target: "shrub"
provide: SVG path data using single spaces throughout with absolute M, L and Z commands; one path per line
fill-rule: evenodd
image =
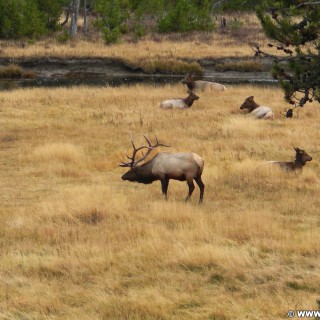
M 56 40 L 60 43 L 65 43 L 70 40 L 71 37 L 69 32 L 65 31 L 61 33 L 56 36 Z
M 263 65 L 258 61 L 250 60 L 246 60 L 248 61 L 227 62 L 219 63 L 215 65 L 215 70 L 220 72 L 229 71 L 250 72 L 259 72 L 264 71 Z
M 108 28 L 103 28 L 103 34 L 105 43 L 108 44 L 116 43 L 119 40 L 121 33 L 119 28 L 110 29 Z
M 12 64 L 8 66 L 0 68 L 0 78 L 21 78 L 23 74 L 23 72 L 22 68 L 17 65 Z
M 165 16 L 159 19 L 157 27 L 160 32 L 185 32 L 193 30 L 213 30 L 214 26 L 210 14 L 209 5 L 209 1 L 205 1 L 201 6 L 197 6 L 189 1 L 187 0 L 178 0 L 176 4 L 171 7 L 165 15 Z
M 124 0 L 119 0 L 103 1 L 101 0 L 96 2 L 95 8 L 99 16 L 95 23 L 95 27 L 99 29 L 103 32 L 105 42 L 108 44 L 117 42 L 122 34 L 128 32 L 128 28 L 126 24 L 126 20 L 129 16 L 129 10 L 128 3 Z
M 153 74 L 151 73 L 174 74 L 179 74 L 194 73 L 198 75 L 202 75 L 203 71 L 201 65 L 195 61 L 190 63 L 185 61 L 173 59 L 167 59 L 141 59 L 140 61 L 132 62 L 126 62 L 128 67 L 134 69 L 140 68 L 143 72 Z

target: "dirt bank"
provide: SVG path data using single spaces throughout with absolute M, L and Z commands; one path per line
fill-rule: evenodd
M 34 74 L 36 78 L 56 79 L 57 78 L 73 79 L 98 78 L 104 78 L 110 76 L 130 76 L 137 75 L 142 76 L 150 73 L 145 73 L 141 67 L 132 65 L 121 59 L 117 58 L 86 57 L 78 58 L 43 57 L 29 58 L 6 58 L 0 58 L 0 66 L 6 66 L 10 64 L 14 64 L 19 66 L 25 70 Z M 269 71 L 272 63 L 271 59 L 261 58 L 254 60 L 260 67 L 256 70 L 242 72 L 237 70 L 233 70 L 229 68 L 225 71 L 217 70 L 217 66 L 226 65 L 241 65 L 242 62 L 245 63 L 253 58 L 248 57 L 238 58 L 231 57 L 218 59 L 212 58 L 207 58 L 195 60 L 189 59 L 182 59 L 186 62 L 191 63 L 197 62 L 201 65 L 203 72 L 203 77 L 213 78 L 222 81 L 249 81 L 252 79 L 271 81 L 272 79 Z M 167 75 L 178 74 L 171 70 L 165 70 L 167 71 L 153 74 L 157 74 Z

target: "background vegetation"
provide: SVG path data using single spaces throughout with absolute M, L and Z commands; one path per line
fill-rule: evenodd
M 49 2 L 42 0 L 0 0 L 0 38 L 9 39 L 18 39 L 26 37 L 33 39 L 61 29 L 60 21 L 59 20 L 63 12 L 72 14 L 71 10 L 75 4 L 79 6 L 77 10 L 81 9 L 81 15 L 85 12 L 89 14 L 93 17 L 93 23 L 98 29 L 102 31 L 106 43 L 113 43 L 119 40 L 121 35 L 132 31 L 135 37 L 140 37 L 150 30 L 150 21 L 152 26 L 151 30 L 164 33 L 173 32 L 187 32 L 195 30 L 202 30 L 211 31 L 214 29 L 213 14 L 218 12 L 246 10 L 254 10 L 255 6 L 252 1 L 243 1 L 240 7 L 239 1 L 227 1 L 223 2 L 219 1 L 199 0 L 176 0 L 172 1 L 160 0 L 137 1 L 119 0 L 98 0 L 94 1 L 90 0 L 83 1 L 67 0 L 53 0 Z
M 265 33 L 276 43 L 271 43 L 270 47 L 275 48 L 286 54 L 285 60 L 275 57 L 274 62 L 273 75 L 280 83 L 285 92 L 285 97 L 288 102 L 296 107 L 302 107 L 308 102 L 315 100 L 320 102 L 320 87 L 319 83 L 320 73 L 320 38 L 319 34 L 320 24 L 320 2 L 286 1 L 277 1 L 269 0 L 262 3 L 257 12 Z M 270 53 L 264 53 L 257 49 L 257 54 L 267 55 Z

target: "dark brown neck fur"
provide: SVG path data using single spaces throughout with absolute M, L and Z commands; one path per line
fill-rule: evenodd
M 253 100 L 253 102 L 249 109 L 248 110 L 250 114 L 253 110 L 254 110 L 258 108 L 260 106 L 255 102 Z
M 297 170 L 302 170 L 302 169 L 304 165 L 305 164 L 302 164 L 294 162 L 276 162 L 276 164 L 277 164 L 283 169 L 287 171 L 293 172 Z
M 188 89 L 192 91 L 195 89 L 195 83 L 193 80 L 192 82 L 188 82 L 187 85 Z
M 306 164 L 306 161 L 303 160 L 302 155 L 301 155 L 298 153 L 296 153 L 295 164 L 302 167 Z
M 193 103 L 195 100 L 194 96 L 193 98 L 192 95 L 190 95 L 186 98 L 182 99 L 186 104 L 187 105 L 189 106 L 187 107 L 191 107 Z

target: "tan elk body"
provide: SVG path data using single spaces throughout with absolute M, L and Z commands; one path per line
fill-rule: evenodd
M 192 75 L 187 75 L 182 81 L 182 83 L 187 85 L 188 89 L 191 91 L 199 92 L 208 91 L 225 91 L 226 89 L 227 88 L 223 85 L 222 84 L 209 81 L 199 80 L 194 80 L 194 76 Z
M 273 120 L 274 118 L 274 113 L 270 107 L 264 106 L 259 106 L 254 100 L 254 96 L 251 96 L 247 98 L 246 99 L 240 107 L 241 110 L 246 109 L 248 110 L 248 115 L 251 116 L 256 119 L 268 119 Z
M 293 147 L 296 152 L 296 154 L 295 161 L 288 162 L 274 161 L 268 161 L 268 163 L 279 166 L 282 170 L 284 170 L 288 172 L 301 172 L 303 167 L 308 161 L 312 161 L 312 157 L 303 150 L 298 148 Z
M 160 103 L 160 107 L 166 109 L 176 108 L 183 109 L 190 108 L 192 105 L 194 101 L 199 99 L 199 97 L 192 92 L 188 90 L 188 97 L 184 98 L 172 99 L 165 100 Z
M 204 166 L 204 160 L 198 155 L 192 152 L 186 153 L 173 153 L 161 152 L 155 155 L 152 159 L 145 163 L 138 166 L 138 163 L 146 159 L 146 158 L 155 147 L 162 146 L 167 146 L 159 143 L 157 139 L 156 144 L 152 146 L 150 140 L 145 137 L 148 144 L 149 145 L 136 148 L 132 140 L 131 142 L 134 149 L 132 157 L 126 155 L 131 161 L 127 163 L 123 162 L 119 166 L 131 168 L 130 170 L 123 175 L 122 179 L 128 181 L 149 184 L 155 181 L 159 180 L 161 181 L 162 191 L 167 200 L 167 191 L 170 179 L 178 180 L 187 182 L 189 190 L 186 201 L 190 198 L 195 188 L 193 181 L 194 179 L 200 188 L 200 197 L 199 202 L 202 202 L 205 187 L 201 178 Z M 142 158 L 135 160 L 137 152 L 144 149 L 148 149 L 147 153 Z

